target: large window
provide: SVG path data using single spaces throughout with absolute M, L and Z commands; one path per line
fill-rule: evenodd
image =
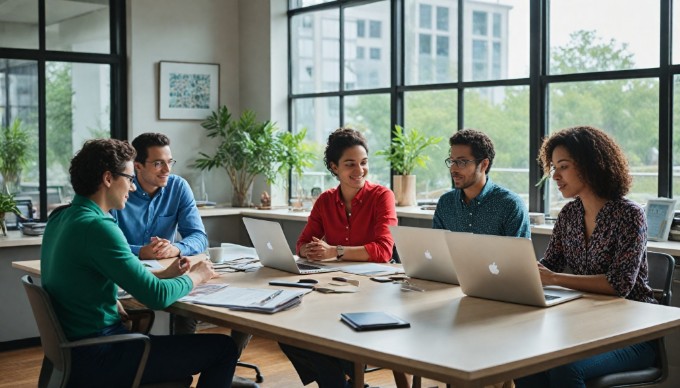
M 386 183 L 389 166 L 373 154 L 375 145 L 388 144 L 390 128 L 398 124 L 447 139 L 456 129 L 475 128 L 488 133 L 496 145 L 496 157 L 490 175 L 494 181 L 516 192 L 525 200 L 531 211 L 556 213 L 565 202 L 551 182 L 542 187 L 535 187 L 543 174 L 536 161 L 541 139 L 562 128 L 579 125 L 594 125 L 611 134 L 622 147 L 629 161 L 634 184 L 628 198 L 641 203 L 658 196 L 680 196 L 680 94 L 675 87 L 680 84 L 680 61 L 677 54 L 680 40 L 680 4 L 675 1 L 640 0 L 404 0 L 340 0 L 308 7 L 292 4 L 289 13 L 291 20 L 303 17 L 319 18 L 330 13 L 346 27 L 337 34 L 345 41 L 345 49 L 336 53 L 346 65 L 333 67 L 339 76 L 333 90 L 301 92 L 294 78 L 291 89 L 291 106 L 321 98 L 335 100 L 339 114 L 332 125 L 354 125 L 369 135 L 373 180 Z M 432 158 L 428 168 L 416 170 L 418 198 L 432 201 L 451 187 L 451 180 L 442 161 L 449 148 L 445 140 L 429 153 Z M 380 70 L 362 82 L 348 70 L 360 51 L 369 63 L 372 58 L 370 40 L 371 22 L 379 22 L 381 34 Z M 290 117 L 293 130 L 315 120 L 301 120 L 295 113 Z M 302 70 L 293 59 L 291 71 L 294 77 Z M 322 150 L 325 139 L 309 137 Z M 304 115 L 321 114 L 308 108 Z M 671 24 L 661 15 L 673 15 Z M 290 43 L 294 46 L 296 37 L 293 30 Z M 354 48 L 352 39 L 366 51 Z M 361 69 L 369 73 L 373 68 L 367 65 Z M 327 188 L 336 182 L 326 179 Z M 311 65 L 316 68 L 322 64 L 320 60 Z M 323 128 L 324 134 L 335 128 Z M 308 174 L 321 174 L 320 169 Z
M 14 127 L 29 135 L 25 161 L 16 172 L 8 171 L 0 178 L 2 189 L 12 192 L 17 198 L 30 199 L 36 211 L 36 218 L 44 220 L 54 207 L 71 200 L 73 194 L 68 175 L 69 161 L 85 140 L 96 137 L 125 137 L 127 132 L 123 118 L 124 94 L 124 35 L 120 21 L 125 15 L 123 2 L 111 1 L 79 2 L 67 7 L 48 0 L 18 2 L 16 7 L 0 10 L 0 78 L 0 124 L 4 127 Z M 42 19 L 39 14 L 42 9 L 45 14 Z

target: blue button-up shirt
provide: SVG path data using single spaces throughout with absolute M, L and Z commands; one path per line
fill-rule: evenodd
M 442 195 L 438 202 L 433 219 L 433 229 L 447 229 L 451 231 L 493 235 L 530 238 L 530 226 L 528 212 L 521 198 L 516 194 L 495 184 L 487 176 L 487 182 L 478 196 L 465 203 L 463 190 L 455 189 Z
M 142 188 L 135 177 L 136 192 L 130 192 L 126 207 L 122 210 L 112 210 L 111 212 L 125 236 L 133 253 L 138 255 L 141 247 L 150 243 L 151 237 L 155 236 L 169 240 L 180 250 L 181 255 L 193 255 L 206 251 L 208 244 L 208 239 L 190 187 L 186 180 L 176 175 L 170 175 L 167 186 L 159 189 L 152 198 Z M 175 238 L 178 231 L 183 240 L 175 242 Z

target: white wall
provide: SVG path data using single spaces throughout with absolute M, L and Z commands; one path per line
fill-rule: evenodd
M 190 166 L 200 151 L 211 153 L 214 149 L 199 121 L 158 120 L 158 61 L 220 63 L 220 103 L 228 106 L 231 111 L 240 112 L 239 91 L 239 59 L 238 0 L 127 0 L 128 22 L 128 91 L 129 129 L 128 136 L 130 140 L 142 133 L 151 131 L 164 133 L 170 137 L 173 157 L 179 161 L 173 171 L 186 178 L 197 193 L 200 186 L 200 172 Z M 226 172 L 220 168 L 206 173 L 206 188 L 211 199 L 222 203 L 231 199 L 231 190 Z
M 190 166 L 199 151 L 211 153 L 215 148 L 197 121 L 158 120 L 158 62 L 162 60 L 213 63 L 220 63 L 220 104 L 226 105 L 235 116 L 247 109 L 254 110 L 260 120 L 270 119 L 278 123 L 281 129 L 287 130 L 287 0 L 127 0 L 129 77 L 128 93 L 129 109 L 129 139 L 148 131 L 163 132 L 171 138 L 173 157 L 179 161 L 173 172 L 187 178 L 197 195 L 200 187 L 200 172 Z M 204 173 L 210 200 L 229 203 L 231 199 L 231 186 L 225 171 L 221 169 Z M 261 179 L 256 181 L 253 201 L 258 203 L 261 191 L 271 189 Z M 280 190 L 274 197 L 276 202 L 283 203 Z

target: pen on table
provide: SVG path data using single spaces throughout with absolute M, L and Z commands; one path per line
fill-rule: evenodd
M 268 296 L 257 302 L 257 304 L 262 305 L 272 300 L 282 293 L 284 291 L 282 290 L 277 290 Z

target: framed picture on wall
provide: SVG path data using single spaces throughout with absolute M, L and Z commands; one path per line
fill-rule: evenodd
M 172 120 L 203 120 L 219 107 L 219 64 L 192 63 L 161 61 L 159 65 L 159 119 Z
M 648 240 L 653 241 L 667 241 L 674 215 L 676 200 L 674 199 L 662 198 L 652 199 L 648 201 L 645 210 L 647 220 L 648 234 Z

